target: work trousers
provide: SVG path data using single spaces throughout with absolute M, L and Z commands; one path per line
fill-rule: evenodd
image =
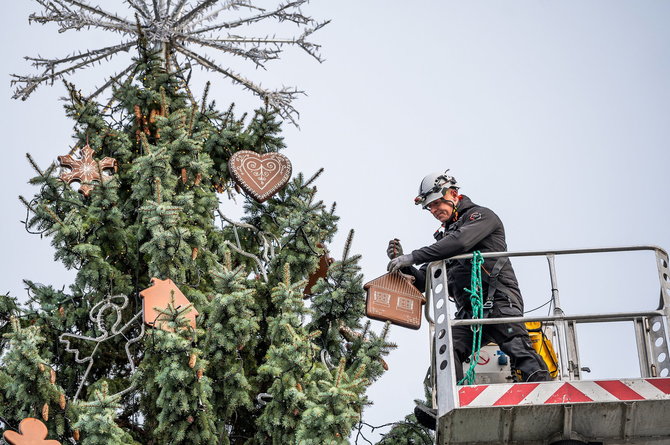
M 524 325 L 520 323 L 506 324 L 482 325 L 481 345 L 484 345 L 492 341 L 498 345 L 501 351 L 510 357 L 512 369 L 520 370 L 523 382 L 544 381 L 551 380 L 546 363 L 535 351 L 531 345 L 528 333 Z M 473 333 L 470 326 L 453 326 L 452 331 L 452 337 L 454 349 L 457 382 L 463 379 L 463 363 L 470 357 L 472 350 Z M 515 308 L 504 307 L 502 311 L 495 304 L 491 314 L 491 318 L 522 316 L 521 311 Z

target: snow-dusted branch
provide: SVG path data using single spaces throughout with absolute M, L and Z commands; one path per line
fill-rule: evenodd
M 263 69 L 266 62 L 279 59 L 286 46 L 300 48 L 319 61 L 323 61 L 318 52 L 321 46 L 307 39 L 329 22 L 317 22 L 299 9 L 309 0 L 287 0 L 268 8 L 257 7 L 249 0 L 123 0 L 133 15 L 127 19 L 88 0 L 33 0 L 42 7 L 41 12 L 30 15 L 30 21 L 42 24 L 53 23 L 59 25 L 59 33 L 69 30 L 98 29 L 114 32 L 126 37 L 126 42 L 103 48 L 86 50 L 81 53 L 61 58 L 28 57 L 34 66 L 44 70 L 40 74 L 26 75 L 13 75 L 12 84 L 22 85 L 15 91 L 14 98 L 26 99 L 40 84 L 50 82 L 128 50 L 139 41 L 145 41 L 150 49 L 162 49 L 167 71 L 172 63 L 178 66 L 177 56 L 203 68 L 227 76 L 235 83 L 251 91 L 279 111 L 281 117 L 295 123 L 298 114 L 291 104 L 293 99 L 304 92 L 293 88 L 267 89 L 243 75 L 234 72 L 227 63 L 219 63 L 214 54 L 220 53 L 244 59 Z M 277 37 L 266 32 L 265 36 L 219 35 L 222 31 L 255 24 L 269 20 L 279 24 L 287 22 L 297 25 L 301 34 Z M 111 86 L 132 69 L 126 68 L 119 75 L 103 76 L 108 80 L 89 97 L 95 96 Z M 196 46 L 208 52 L 192 49 Z M 238 16 L 231 20 L 233 12 Z
M 285 21 L 289 21 L 297 24 L 303 26 L 313 22 L 312 18 L 305 16 L 299 12 L 292 13 L 286 12 L 292 8 L 298 8 L 308 0 L 297 0 L 281 5 L 272 11 L 268 12 L 261 8 L 257 8 L 261 13 L 245 18 L 241 18 L 237 20 L 213 25 L 199 29 L 193 29 L 192 34 L 200 34 L 223 29 L 230 29 L 245 25 L 249 25 L 269 18 L 273 18 L 280 22 Z M 193 28 L 207 21 L 203 19 L 190 24 Z
M 294 89 L 285 88 L 275 91 L 267 90 L 238 74 L 217 64 L 205 56 L 200 55 L 187 49 L 176 43 L 174 49 L 203 67 L 209 70 L 223 74 L 231 79 L 236 83 L 251 91 L 260 97 L 272 107 L 277 109 L 282 118 L 287 119 L 296 124 L 296 118 L 299 114 L 295 108 L 291 105 L 292 100 L 305 92 Z
M 202 13 L 208 8 L 218 2 L 220 0 L 204 0 L 199 4 L 193 7 L 191 10 L 176 21 L 175 26 L 178 30 L 182 24 L 186 23 L 193 18 Z
M 203 39 L 195 37 L 185 36 L 183 40 L 197 44 L 204 47 L 209 47 L 235 55 L 239 56 L 252 61 L 258 66 L 264 68 L 264 62 L 270 60 L 278 59 L 281 51 L 278 49 L 268 49 L 257 46 L 247 50 L 229 43 L 250 42 L 250 40 L 232 39 L 216 39 L 218 40 Z
M 118 83 L 119 79 L 120 79 L 127 74 L 130 73 L 129 75 L 132 76 L 136 73 L 137 66 L 131 65 L 119 73 L 110 77 L 104 84 L 95 91 L 88 96 L 86 100 L 90 100 L 96 97 L 105 90 L 113 84 Z
M 77 70 L 114 55 L 120 51 L 126 51 L 135 44 L 131 42 L 112 47 L 91 51 L 75 56 L 68 57 L 63 59 L 55 59 L 51 60 L 38 58 L 26 58 L 34 61 L 34 66 L 46 66 L 45 72 L 38 76 L 23 76 L 12 74 L 13 79 L 10 84 L 24 84 L 24 86 L 16 89 L 13 98 L 20 98 L 24 100 L 42 83 L 46 81 L 52 82 L 64 76 Z M 79 61 L 81 61 L 59 71 L 55 71 L 55 67 L 63 63 Z
M 150 19 L 151 14 L 146 4 L 143 0 L 125 0 L 128 4 L 136 10 L 140 15 L 146 19 Z

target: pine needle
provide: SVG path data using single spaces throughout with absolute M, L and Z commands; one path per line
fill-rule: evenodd
M 351 229 L 347 238 L 344 249 L 343 254 L 343 261 L 345 261 L 349 256 L 351 247 L 353 240 L 354 235 L 354 231 L 355 230 Z

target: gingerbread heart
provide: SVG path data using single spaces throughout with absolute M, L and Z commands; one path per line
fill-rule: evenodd
M 48 433 L 47 427 L 40 420 L 33 418 L 24 418 L 19 425 L 19 433 L 12 431 L 5 431 L 3 435 L 4 439 L 11 445 L 60 445 L 60 442 L 55 440 L 45 440 Z
M 242 150 L 235 153 L 229 160 L 228 165 L 230 173 L 234 180 L 246 193 L 250 195 L 258 202 L 263 202 L 283 188 L 289 180 L 291 175 L 292 169 L 291 163 L 287 157 L 278 153 L 273 153 L 259 154 L 255 152 L 246 150 Z

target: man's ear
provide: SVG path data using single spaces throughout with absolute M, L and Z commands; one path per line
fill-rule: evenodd
M 457 189 L 453 188 L 450 188 L 447 193 L 447 196 L 451 198 L 453 198 L 453 200 L 457 202 L 459 194 Z

